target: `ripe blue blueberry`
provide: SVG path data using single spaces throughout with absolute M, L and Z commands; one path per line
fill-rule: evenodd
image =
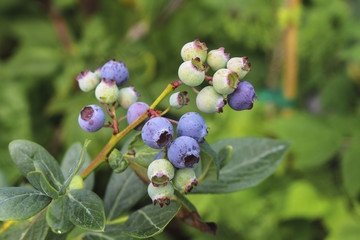
M 227 63 L 227 69 L 228 69 L 237 73 L 238 75 L 239 80 L 243 79 L 248 72 L 250 72 L 251 67 L 251 63 L 246 60 L 249 58 L 245 57 L 233 57 L 235 58 L 231 58 Z
M 88 132 L 93 132 L 97 131 L 103 127 L 105 122 L 105 114 L 101 107 L 100 107 L 96 105 L 88 105 L 83 108 L 80 113 L 78 119 L 79 124 L 82 129 Z
M 169 182 L 169 181 L 173 179 L 175 172 L 174 166 L 167 160 L 165 159 L 157 159 L 150 163 L 148 167 L 147 174 L 149 179 L 155 187 L 164 186 L 166 186 Z
M 164 148 L 169 146 L 173 138 L 173 127 L 169 120 L 165 118 L 161 117 L 155 117 L 146 122 L 142 129 L 141 135 L 144 142 L 150 147 L 155 149 L 159 149 Z
M 223 51 L 226 50 L 222 47 L 218 48 L 220 49 L 212 50 L 208 53 L 207 60 L 208 65 L 210 66 L 212 70 L 217 71 L 218 69 L 225 68 L 226 64 L 230 58 L 230 54 Z
M 188 61 L 192 59 L 197 57 L 200 58 L 201 62 L 205 62 L 207 55 L 207 51 L 208 49 L 205 43 L 201 43 L 199 39 L 197 39 L 193 41 L 185 44 L 182 48 L 181 51 L 181 56 L 183 60 L 184 61 Z
M 139 116 L 146 112 L 149 107 L 150 106 L 143 102 L 135 102 L 128 108 L 127 115 L 127 120 L 128 124 L 130 124 L 136 120 Z M 141 129 L 144 124 L 148 119 L 147 117 L 141 124 L 140 124 L 134 129 L 137 130 L 141 130 Z
M 186 136 L 180 136 L 173 141 L 168 149 L 167 155 L 170 162 L 177 168 L 192 168 L 199 162 L 200 154 L 200 148 L 198 142 L 194 139 L 190 137 Z
M 122 88 L 119 90 L 118 101 L 120 105 L 122 108 L 127 109 L 134 103 L 135 103 L 140 95 L 138 92 L 136 92 L 133 86 L 129 86 L 131 87 Z
M 194 58 L 194 59 L 184 62 L 181 64 L 178 70 L 178 76 L 181 81 L 185 84 L 189 86 L 197 86 L 201 84 L 204 81 L 205 77 L 205 72 L 206 68 L 204 64 L 201 62 L 199 58 Z
M 166 186 L 162 186 L 156 187 L 152 184 L 150 183 L 148 187 L 148 194 L 152 200 L 153 204 L 156 205 L 156 203 L 159 203 L 159 206 L 162 208 L 164 204 L 169 205 L 170 203 L 170 198 L 173 196 L 174 192 L 174 186 L 173 188 L 172 184 L 167 184 Z
M 88 92 L 94 89 L 98 85 L 100 81 L 100 76 L 99 78 L 98 74 L 92 72 L 88 69 L 86 69 L 86 71 L 80 73 L 76 78 L 77 82 L 78 80 L 79 87 L 82 91 L 87 92 Z
M 186 91 L 180 91 L 182 92 L 177 92 L 172 94 L 170 97 L 169 102 L 171 106 L 177 109 L 179 109 L 186 105 L 187 105 L 190 100 Z
M 110 60 L 102 66 L 101 71 L 101 78 L 104 78 L 108 80 L 112 80 L 116 81 L 117 86 L 119 87 L 127 83 L 127 82 L 129 78 L 129 74 L 128 70 L 126 66 L 123 62 L 120 61 Z
M 110 104 L 116 101 L 117 101 L 119 92 L 119 90 L 114 80 L 107 80 L 103 78 L 99 84 L 97 86 L 95 90 L 95 95 L 99 102 Z
M 193 112 L 188 112 L 181 116 L 180 120 L 179 118 L 177 129 L 176 132 L 178 137 L 181 136 L 188 136 L 193 138 L 200 143 L 205 141 L 204 137 L 208 134 L 207 130 L 208 128 L 203 118 L 199 113 Z
M 227 96 L 228 102 L 230 107 L 233 109 L 238 111 L 243 110 L 248 110 L 252 109 L 254 101 L 257 97 L 255 91 L 253 87 L 249 82 L 245 81 L 241 81 L 235 91 Z
M 216 92 L 213 86 L 206 86 L 199 92 L 196 98 L 196 104 L 199 110 L 205 113 L 212 113 L 216 112 L 220 113 L 223 112 L 223 107 L 225 106 L 226 102 L 226 101 L 223 96 Z
M 237 73 L 228 69 L 226 69 L 222 68 L 222 69 L 217 70 L 213 76 L 213 86 L 215 90 L 216 91 L 220 94 L 229 94 L 233 92 L 235 90 L 239 83 Z

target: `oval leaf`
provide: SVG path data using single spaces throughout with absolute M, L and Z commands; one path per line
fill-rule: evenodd
M 9 148 L 10 154 L 12 158 L 17 165 L 24 176 L 27 176 L 29 172 L 36 171 L 41 171 L 44 175 L 48 181 L 55 189 L 59 190 L 64 180 L 64 177 L 61 171 L 58 163 L 46 149 L 39 145 L 30 141 L 24 140 L 14 140 L 9 144 Z
M 8 187 L 0 189 L 0 220 L 21 220 L 29 218 L 37 214 L 43 209 L 51 202 L 51 198 L 47 196 L 43 193 L 39 191 L 32 189 L 16 187 Z
M 59 198 L 52 202 L 47 210 L 46 215 L 46 220 L 48 224 L 51 228 L 54 233 L 61 234 L 65 233 L 72 229 L 74 226 L 71 222 L 68 217 L 65 213 L 65 196 L 60 196 Z
M 286 151 L 289 146 L 289 142 L 262 138 L 236 138 L 234 139 L 226 139 L 219 141 L 212 145 L 214 150 L 218 151 L 228 145 L 232 145 L 233 149 L 232 157 L 230 161 L 225 167 L 220 170 L 219 181 L 207 181 L 200 184 L 191 192 L 196 193 L 213 193 L 232 192 L 255 186 L 275 171 L 275 170 L 280 163 Z
M 167 225 L 173 218 L 179 210 L 181 206 L 177 201 L 171 201 L 170 205 L 162 207 L 152 205 L 148 205 L 142 208 L 131 214 L 129 218 L 125 223 L 123 232 L 128 235 L 133 237 L 140 238 L 147 238 L 153 236 L 162 232 Z
M 129 167 L 124 173 L 118 174 L 113 173 L 107 186 L 104 200 L 105 208 L 105 212 L 108 220 L 112 220 L 118 217 L 126 211 L 132 207 L 141 199 L 145 196 L 147 192 L 147 188 L 145 185 Z
M 65 202 L 66 215 L 67 215 L 72 223 L 77 226 L 84 229 L 95 231 L 103 231 L 105 226 L 105 216 L 103 203 L 101 199 L 93 192 L 85 189 L 80 189 L 78 190 L 72 190 L 66 195 Z
M 207 180 L 217 180 L 219 175 L 219 167 L 220 165 L 217 153 L 211 148 L 207 142 L 206 142 L 199 144 L 200 146 L 200 160 L 199 164 L 197 164 L 195 168 L 196 174 L 198 177 L 198 181 L 201 182 Z
M 52 198 L 56 198 L 58 197 L 58 193 L 54 187 L 52 187 L 45 177 L 43 173 L 44 172 L 36 171 L 32 171 L 34 172 L 30 172 L 27 174 L 27 178 L 31 184 L 33 186 L 38 190 L 44 193 L 50 197 Z

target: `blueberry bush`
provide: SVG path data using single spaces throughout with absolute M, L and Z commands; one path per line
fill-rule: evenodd
M 174 217 L 203 232 L 216 235 L 217 229 L 216 224 L 204 222 L 198 213 L 195 206 L 184 196 L 189 193 L 220 193 L 237 191 L 255 186 L 275 171 L 290 144 L 285 141 L 261 138 L 242 138 L 224 139 L 210 145 L 206 140 L 209 129 L 200 113 L 194 112 L 187 112 L 178 120 L 167 117 L 168 112 L 185 107 L 189 102 L 186 91 L 172 93 L 181 85 L 185 85 L 197 94 L 195 103 L 200 112 L 209 113 L 221 113 L 228 100 L 231 102 L 229 110 L 251 110 L 257 97 L 253 86 L 242 79 L 251 71 L 247 57 L 237 58 L 230 64 L 231 68 L 226 68 L 230 54 L 224 52 L 224 47 L 209 52 L 209 65 L 207 61 L 208 47 L 197 39 L 184 45 L 180 52 L 184 62 L 179 66 L 178 81 L 170 82 L 151 105 L 138 101 L 141 97 L 134 87 L 122 87 L 131 79 L 126 64 L 120 61 L 110 60 L 92 73 L 88 68 L 76 77 L 79 87 L 85 94 L 93 93 L 101 106 L 94 104 L 83 107 L 78 116 L 78 124 L 85 131 L 93 133 L 105 127 L 111 128 L 112 132 L 107 143 L 94 159 L 90 159 L 86 149 L 91 147 L 91 141 L 85 139 L 83 145 L 76 143 L 68 149 L 60 165 L 48 151 L 36 143 L 26 140 L 14 140 L 9 145 L 10 156 L 32 187 L 6 187 L 0 189 L 0 219 L 9 225 L 2 234 L 7 239 L 13 238 L 28 239 L 62 239 L 78 237 L 85 239 L 118 239 L 151 238 L 162 232 Z M 106 187 L 104 199 L 100 198 L 92 189 L 94 180 L 93 172 L 100 164 L 106 162 L 114 171 Z M 147 194 L 153 203 L 129 212 Z M 176 96 L 168 99 L 168 107 L 162 110 L 157 107 L 159 103 L 172 94 Z M 127 118 L 128 126 L 123 129 L 119 129 L 119 123 Z M 119 107 L 127 110 L 127 115 L 118 117 Z M 116 143 L 127 137 L 126 143 L 118 147 Z M 110 119 L 105 125 L 106 113 Z

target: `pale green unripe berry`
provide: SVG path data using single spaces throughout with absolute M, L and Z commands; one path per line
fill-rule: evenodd
M 236 72 L 238 75 L 239 80 L 241 80 L 245 77 L 248 72 L 250 72 L 251 67 L 251 63 L 246 60 L 249 58 L 245 57 L 233 57 L 235 58 L 231 58 L 227 63 L 227 68 L 232 71 Z
M 69 185 L 69 189 L 71 190 L 78 189 L 82 189 L 84 188 L 84 184 L 83 179 L 80 175 L 75 175 L 71 180 Z
M 220 49 L 212 50 L 208 53 L 207 60 L 208 65 L 210 66 L 212 70 L 217 71 L 218 69 L 225 68 L 226 66 L 226 64 L 230 58 L 230 54 L 223 51 L 226 50 L 222 47 L 218 48 Z
M 186 105 L 187 105 L 190 100 L 186 91 L 180 91 L 182 92 L 177 92 L 172 94 L 170 97 L 169 101 L 171 106 L 175 108 L 175 109 L 179 109 Z
M 95 91 L 95 95 L 98 100 L 103 103 L 110 104 L 118 100 L 119 90 L 116 84 L 116 81 L 112 80 L 107 80 L 103 78 L 96 88 Z
M 202 89 L 198 94 L 196 100 L 196 104 L 199 110 L 205 113 L 212 113 L 216 112 L 220 113 L 223 112 L 223 107 L 225 106 L 226 102 L 226 101 L 223 96 L 216 92 L 213 86 L 207 86 Z
M 199 39 L 197 39 L 193 41 L 185 44 L 182 48 L 181 51 L 181 56 L 184 61 L 188 61 L 192 59 L 197 57 L 200 58 L 201 62 L 205 62 L 207 55 L 207 51 L 208 49 L 205 43 L 201 43 Z
M 181 191 L 184 191 L 185 194 L 189 192 L 196 186 L 197 186 L 198 182 L 196 178 L 195 172 L 193 168 L 184 168 L 176 170 L 175 176 L 173 180 L 175 187 Z
M 148 187 L 148 193 L 154 205 L 156 205 L 156 203 L 159 203 L 160 207 L 163 207 L 164 204 L 169 205 L 170 203 L 170 198 L 173 196 L 174 192 L 174 186 L 173 188 L 172 184 L 168 184 L 165 186 L 154 187 L 153 184 L 150 183 Z
M 147 173 L 149 179 L 155 187 L 162 186 L 166 186 L 169 182 L 169 181 L 173 179 L 175 173 L 175 169 L 174 167 L 168 160 L 164 159 L 157 159 L 149 164 Z
M 86 71 L 80 73 L 76 78 L 77 82 L 78 80 L 79 88 L 84 92 L 88 92 L 94 89 L 99 84 L 100 80 L 100 78 L 98 74 L 92 72 L 88 69 L 86 69 Z
M 212 80 L 214 89 L 220 94 L 229 94 L 235 91 L 235 90 L 239 83 L 237 73 L 228 69 L 223 68 L 218 70 L 217 70 L 213 76 Z
M 122 88 L 119 90 L 119 94 L 118 101 L 121 107 L 125 109 L 128 109 L 133 103 L 137 102 L 137 101 L 140 96 L 141 95 L 137 92 L 135 90 L 133 86 L 129 86 L 131 87 Z
M 178 75 L 180 80 L 185 84 L 189 86 L 197 86 L 201 84 L 204 81 L 205 77 L 205 72 L 206 68 L 204 64 L 201 62 L 199 58 L 194 58 L 194 59 L 184 62 L 181 64 L 178 70 Z

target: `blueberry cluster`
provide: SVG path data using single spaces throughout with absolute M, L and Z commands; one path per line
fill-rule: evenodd
M 254 89 L 250 83 L 242 80 L 250 70 L 251 64 L 247 61 L 248 57 L 238 57 L 230 58 L 230 53 L 225 53 L 225 49 L 222 47 L 207 52 L 208 49 L 205 43 L 202 43 L 197 39 L 184 45 L 181 50 L 181 56 L 184 62 L 180 66 L 178 70 L 179 79 L 185 84 L 191 87 L 195 87 L 201 85 L 206 78 L 210 85 L 201 89 L 196 98 L 196 104 L 199 110 L 205 113 L 222 112 L 225 105 L 228 101 L 231 108 L 238 111 L 252 108 L 254 100 L 257 99 Z M 206 72 L 211 68 L 214 72 L 213 76 L 207 76 Z M 208 66 L 205 66 L 205 60 Z
M 178 121 L 176 132 L 177 138 L 174 139 L 174 132 L 172 124 L 169 120 L 163 117 L 155 117 L 147 121 L 142 128 L 141 133 L 142 139 L 147 146 L 156 149 L 165 149 L 157 155 L 152 163 L 148 167 L 147 175 L 151 182 L 148 187 L 148 193 L 154 204 L 158 203 L 161 207 L 165 204 L 169 205 L 170 199 L 174 192 L 174 186 L 179 190 L 188 193 L 198 184 L 193 167 L 199 162 L 200 156 L 200 148 L 199 143 L 204 142 L 204 138 L 207 134 L 207 127 L 204 120 L 201 115 L 195 112 L 187 112 Z
M 88 69 L 85 71 L 80 73 L 76 78 L 80 89 L 85 92 L 88 92 L 95 89 L 95 95 L 98 101 L 104 104 L 111 104 L 118 102 L 121 107 L 127 109 L 134 103 L 135 103 L 140 95 L 135 90 L 133 86 L 118 89 L 127 83 L 129 78 L 129 73 L 125 64 L 120 61 L 110 60 L 100 68 L 93 72 Z M 105 122 L 105 114 L 101 107 L 94 105 L 87 105 L 81 111 L 78 120 L 80 127 L 86 131 L 91 132 L 97 131 L 103 127 Z

